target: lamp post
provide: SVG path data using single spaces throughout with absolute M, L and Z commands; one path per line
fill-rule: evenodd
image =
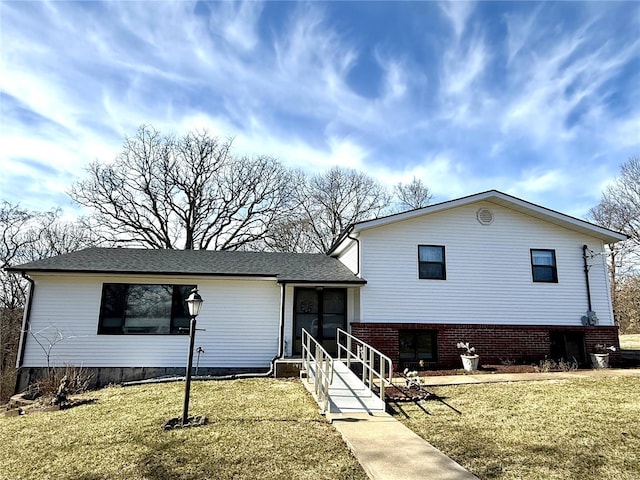
M 188 421 L 188 414 L 190 393 L 191 377 L 194 344 L 196 327 L 196 318 L 200 312 L 203 301 L 196 288 L 192 290 L 190 296 L 186 299 L 191 319 L 189 333 L 190 339 L 188 357 L 188 361 L 185 379 L 185 392 L 183 413 L 182 420 L 182 426 L 186 425 Z

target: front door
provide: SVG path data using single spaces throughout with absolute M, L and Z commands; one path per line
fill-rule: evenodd
M 302 354 L 301 337 L 303 328 L 309 332 L 325 349 L 332 356 L 337 354 L 336 333 L 337 327 L 346 330 L 347 325 L 346 312 L 346 289 L 332 288 L 296 288 L 294 296 L 294 333 L 293 354 L 298 355 Z

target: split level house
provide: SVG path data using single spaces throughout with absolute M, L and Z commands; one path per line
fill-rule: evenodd
M 459 366 L 457 342 L 470 342 L 481 356 L 481 364 L 508 361 L 536 362 L 546 357 L 585 360 L 598 342 L 618 346 L 618 334 L 612 310 L 605 245 L 624 240 L 627 236 L 494 190 L 350 225 L 326 255 L 260 252 L 193 251 L 91 248 L 10 268 L 12 272 L 24 275 L 31 283 L 18 360 L 20 388 L 47 366 L 46 342 L 55 338 L 48 361 L 53 365 L 72 365 L 94 370 L 97 384 L 184 372 L 188 342 L 188 313 L 184 300 L 195 287 L 204 300 L 195 341 L 199 374 L 268 371 L 276 359 L 295 358 L 301 355 L 301 330 L 306 329 L 330 352 L 336 352 L 336 328 L 344 329 L 391 357 L 396 368 Z

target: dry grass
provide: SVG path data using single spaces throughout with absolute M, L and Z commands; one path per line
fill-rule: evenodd
M 540 480 L 564 479 L 599 480 L 640 480 L 640 395 L 640 377 L 622 378 L 594 378 L 577 380 L 524 382 L 432 388 L 431 391 L 444 398 L 443 402 L 435 400 L 423 402 L 420 407 L 412 404 L 404 405 L 396 417 L 421 436 L 482 479 L 517 479 Z
M 96 403 L 58 412 L 27 415 L 15 418 L 0 417 L 0 479 L 30 479 L 210 479 L 367 479 L 365 474 L 334 428 L 319 416 L 317 406 L 298 381 L 265 379 L 220 382 L 194 382 L 192 386 L 190 414 L 207 416 L 210 423 L 198 428 L 169 431 L 160 429 L 164 420 L 181 415 L 184 384 L 177 383 L 124 388 L 113 387 L 79 396 L 79 398 L 97 398 Z
M 630 350 L 640 350 L 640 334 L 627 334 L 619 336 L 620 346 L 621 349 Z

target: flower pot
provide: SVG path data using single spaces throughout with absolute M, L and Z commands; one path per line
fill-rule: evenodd
M 478 369 L 479 359 L 479 355 L 461 355 L 462 362 L 464 370 L 467 371 L 475 371 Z
M 598 369 L 605 368 L 609 368 L 609 353 L 592 353 L 590 355 L 593 368 Z

